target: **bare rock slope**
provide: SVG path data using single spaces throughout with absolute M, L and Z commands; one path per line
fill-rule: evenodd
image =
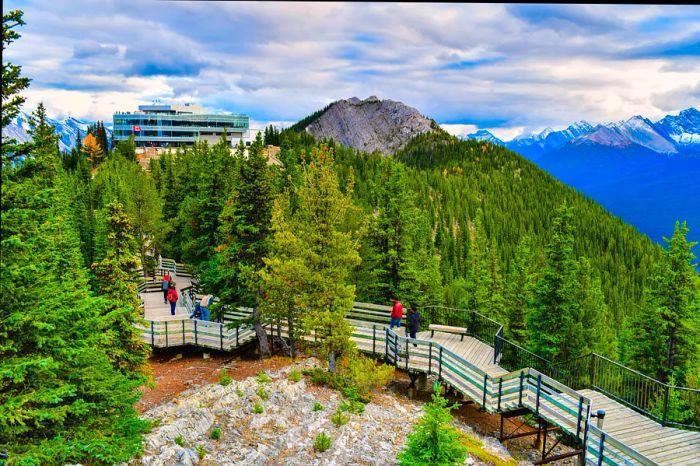
M 341 144 L 360 150 L 371 152 L 377 151 L 388 155 L 396 152 L 413 137 L 419 134 L 432 131 L 438 127 L 434 121 L 423 116 L 419 111 L 400 102 L 389 100 L 380 100 L 376 96 L 372 96 L 362 101 L 356 97 L 346 100 L 340 100 L 332 104 L 317 118 L 304 129 L 318 138 L 332 138 Z

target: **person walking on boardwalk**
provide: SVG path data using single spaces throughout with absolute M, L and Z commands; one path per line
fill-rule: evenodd
M 212 304 L 213 300 L 213 295 L 209 294 L 207 294 L 202 298 L 200 302 L 201 310 L 202 320 L 209 320 L 210 313 L 209 312 L 209 306 Z
M 176 303 L 177 305 L 178 298 L 178 294 L 175 286 L 175 282 L 171 281 L 170 283 L 170 287 L 167 293 L 167 298 L 170 303 L 171 309 L 171 315 L 175 316 Z
M 401 322 L 403 315 L 403 306 L 399 300 L 396 296 L 394 299 L 394 304 L 392 309 L 391 316 L 390 328 L 392 329 L 395 327 L 400 328 Z
M 412 339 L 416 339 L 416 335 L 419 330 L 419 315 L 416 308 L 415 304 L 412 304 L 409 310 L 409 324 L 408 322 L 410 336 Z M 418 344 L 414 343 L 414 348 Z
M 166 271 L 162 281 L 162 288 L 164 299 L 164 303 L 168 302 L 167 296 L 168 294 L 169 286 L 171 279 L 169 272 Z

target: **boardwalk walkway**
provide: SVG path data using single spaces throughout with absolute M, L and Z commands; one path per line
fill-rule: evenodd
M 700 465 L 700 432 L 665 427 L 597 391 L 589 389 L 574 390 L 530 366 L 510 372 L 494 361 L 503 361 L 504 354 L 499 342 L 501 329 L 486 320 L 475 317 L 465 323 L 470 335 L 463 338 L 457 334 L 425 331 L 419 332 L 416 340 L 405 337 L 405 328 L 390 330 L 388 326 L 390 307 L 365 303 L 355 303 L 355 308 L 345 317 L 353 327 L 352 338 L 360 350 L 382 357 L 388 362 L 412 373 L 424 373 L 438 378 L 491 413 L 498 413 L 505 417 L 532 413 L 542 422 L 554 426 L 574 439 L 586 451 L 585 460 L 588 465 Z M 143 328 L 142 339 L 155 347 L 191 345 L 230 351 L 253 341 L 256 335 L 249 325 L 234 326 L 188 319 L 189 310 L 193 304 L 186 290 L 180 294 L 182 298 L 176 316 L 170 316 L 169 306 L 162 302 L 162 293 L 141 287 L 147 325 Z M 454 314 L 425 313 L 428 321 L 454 325 Z M 598 429 L 588 415 L 604 408 L 606 415 L 602 430 Z M 191 285 L 187 276 L 176 276 L 178 291 Z M 232 318 L 245 317 L 250 310 L 240 308 Z M 287 334 L 282 326 L 273 333 Z M 484 341 L 494 341 L 496 335 L 494 347 Z

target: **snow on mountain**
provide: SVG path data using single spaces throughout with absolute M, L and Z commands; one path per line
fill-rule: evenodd
M 694 148 L 700 151 L 700 111 L 692 107 L 680 112 L 678 116 L 673 116 L 669 115 L 658 121 L 655 126 L 658 132 L 673 142 L 682 149 Z
M 500 142 L 510 149 L 532 160 L 536 160 L 546 154 L 562 149 L 568 144 L 575 146 L 595 144 L 613 148 L 632 148 L 648 150 L 664 155 L 687 154 L 700 154 L 700 111 L 692 107 L 680 112 L 678 116 L 669 115 L 655 123 L 642 116 L 638 115 L 622 121 L 598 125 L 594 127 L 586 121 L 581 120 L 560 131 L 547 127 L 542 131 L 522 134 L 509 141 Z M 491 133 L 483 129 L 466 136 L 468 139 L 486 140 Z
M 81 120 L 71 117 L 61 120 L 53 119 L 47 117 L 47 122 L 53 126 L 60 137 L 59 142 L 59 147 L 60 151 L 68 151 L 75 146 L 78 133 L 79 130 L 82 138 L 84 137 L 89 126 L 95 122 L 85 120 Z M 31 126 L 29 116 L 26 112 L 20 112 L 12 123 L 3 129 L 4 136 L 16 139 L 19 142 L 27 142 L 31 140 L 29 133 Z M 111 136 L 111 122 L 105 124 L 105 128 L 109 139 Z
M 638 115 L 631 118 L 626 121 L 615 124 L 615 127 L 619 130 L 621 134 L 628 138 L 631 142 L 647 148 L 659 153 L 674 154 L 678 152 L 672 143 L 658 132 L 651 121 Z
M 494 144 L 505 145 L 503 141 L 491 133 L 490 131 L 481 129 L 474 133 L 469 134 L 464 137 L 464 139 L 469 139 L 481 141 L 486 141 Z

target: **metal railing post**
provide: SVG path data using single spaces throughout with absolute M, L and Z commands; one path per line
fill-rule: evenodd
M 155 346 L 154 339 L 154 323 L 152 320 L 150 323 L 151 334 L 152 346 Z
M 223 350 L 223 323 L 220 323 L 220 349 Z
M 429 376 L 432 372 L 431 373 L 432 365 L 432 346 L 433 346 L 432 342 L 429 342 L 429 356 L 428 360 L 429 364 L 428 371 Z
M 168 344 L 168 322 L 166 319 L 165 324 L 165 345 L 166 349 L 169 345 Z
M 669 396 L 669 389 L 670 389 L 669 385 L 665 385 L 664 402 L 663 412 L 661 425 L 666 427 L 668 410 Z
M 385 362 L 388 362 L 388 330 L 389 329 L 385 328 Z
M 185 321 L 183 320 L 181 321 L 182 325 L 182 341 L 183 347 L 185 344 Z
M 406 359 L 405 367 L 406 371 L 408 371 L 409 359 L 409 354 L 408 339 L 406 339 L 405 350 L 406 356 L 405 360 Z
M 497 409 L 499 413 L 501 411 L 501 407 L 502 389 L 502 378 L 499 379 L 498 392 L 498 402 Z
M 376 355 L 376 326 L 377 325 L 373 324 L 373 338 L 372 343 L 373 341 L 372 351 L 373 355 Z
M 600 466 L 603 464 L 604 454 L 604 444 L 606 436 L 605 432 L 601 432 L 600 436 L 599 449 L 599 453 L 597 465 Z
M 236 328 L 236 347 L 240 346 L 239 345 L 239 331 L 240 327 L 238 325 Z
M 522 400 L 524 381 L 524 374 L 525 373 L 521 372 L 519 377 L 520 381 L 519 388 L 519 397 L 518 406 L 520 407 L 524 406 L 522 404 Z
M 443 348 L 440 344 L 439 351 L 439 367 L 438 380 L 440 380 L 442 379 L 441 375 L 442 371 L 442 358 Z
M 581 423 L 582 416 L 583 402 L 583 398 L 582 395 L 579 399 L 578 411 L 577 422 L 576 439 L 578 440 L 579 439 Z
M 486 411 L 486 404 L 487 388 L 488 374 L 484 374 L 483 385 L 482 406 L 481 410 Z
M 538 374 L 537 381 L 536 403 L 535 415 L 539 417 L 539 405 L 540 401 L 541 381 L 541 374 Z
M 194 323 L 195 343 L 195 346 L 198 346 L 198 330 L 197 321 L 195 318 Z

